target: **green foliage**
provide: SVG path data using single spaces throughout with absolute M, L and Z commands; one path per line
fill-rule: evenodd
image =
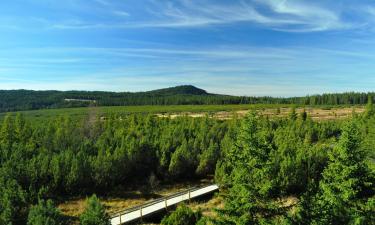
M 30 225 L 59 225 L 63 224 L 63 219 L 61 214 L 59 210 L 56 208 L 51 200 L 43 201 L 45 200 L 40 200 L 38 204 L 34 206 L 32 206 L 29 212 L 28 216 L 28 220 L 27 224 Z
M 233 170 L 228 175 L 231 186 L 226 197 L 225 209 L 219 211 L 221 215 L 218 220 L 218 224 L 255 224 L 259 223 L 259 214 L 264 215 L 274 212 L 275 207 L 270 200 L 273 185 L 270 178 L 270 169 L 266 163 L 271 150 L 271 146 L 267 139 L 266 135 L 262 130 L 259 120 L 256 114 L 252 113 L 246 116 L 242 123 L 236 142 L 231 151 L 227 156 L 227 162 L 233 166 Z
M 92 196 L 86 200 L 86 206 L 85 210 L 81 216 L 80 217 L 80 224 L 83 225 L 110 225 L 109 218 L 105 211 L 104 207 L 100 202 L 96 195 Z
M 371 117 L 375 115 L 375 109 L 373 105 L 373 98 L 374 97 L 370 96 L 368 98 L 368 103 L 367 103 L 365 111 L 364 116 L 368 118 Z
M 300 113 L 300 118 L 304 121 L 306 121 L 307 117 L 307 113 L 305 109 Z
M 289 119 L 292 120 L 296 120 L 297 119 L 296 106 L 292 106 L 289 113 Z
M 366 118 L 361 121 L 357 118 L 353 118 L 350 122 L 341 123 L 337 121 L 333 122 L 316 123 L 307 117 L 301 120 L 294 117 L 277 121 L 271 121 L 252 113 L 243 119 L 239 133 L 232 140 L 233 144 L 223 150 L 223 157 L 219 162 L 216 170 L 215 179 L 226 189 L 224 193 L 225 205 L 224 209 L 218 210 L 219 215 L 214 224 L 340 224 L 372 224 L 374 210 L 373 199 L 375 192 L 374 183 L 374 170 L 369 166 L 373 163 L 368 160 L 367 153 L 374 150 L 372 138 L 374 128 L 373 124 L 368 122 L 374 118 Z M 291 205 L 283 203 L 282 199 L 290 195 L 299 197 L 297 201 Z M 362 137 L 368 140 L 362 143 Z M 340 136 L 339 142 L 335 140 Z
M 176 210 L 169 215 L 163 218 L 162 222 L 161 220 L 161 225 L 193 225 L 197 224 L 201 225 L 205 224 L 203 220 L 201 221 L 199 220 L 203 217 L 202 216 L 200 212 L 195 212 L 184 204 L 182 204 L 178 206 Z
M 216 162 L 217 162 L 220 156 L 220 150 L 219 145 L 211 140 L 209 145 L 208 149 L 201 154 L 199 158 L 200 158 L 200 162 L 197 168 L 197 173 L 201 175 L 204 175 L 213 174 L 216 166 Z
M 184 180 L 196 177 L 205 177 L 213 174 L 221 151 L 221 142 L 227 131 L 229 121 L 220 121 L 208 118 L 196 118 L 184 117 L 173 119 L 138 114 L 130 115 L 115 114 L 105 119 L 97 117 L 84 119 L 67 116 L 62 116 L 52 119 L 47 119 L 40 121 L 31 121 L 19 114 L 15 117 L 8 115 L 0 125 L 0 211 L 1 219 L 6 224 L 17 220 L 16 216 L 25 219 L 29 206 L 39 198 L 46 199 L 62 198 L 93 193 L 104 193 L 117 186 L 125 186 L 131 183 L 149 183 L 149 187 L 143 189 L 152 192 L 159 179 L 166 182 L 178 179 Z
M 194 158 L 192 158 L 191 150 L 189 150 L 187 141 L 183 139 L 181 146 L 177 148 L 177 149 L 173 154 L 170 161 L 169 169 L 169 173 L 174 176 L 178 176 L 177 177 L 186 175 L 187 176 L 190 174 L 194 167 Z
M 319 187 L 320 190 L 317 196 L 317 204 L 319 211 L 315 213 L 317 217 L 315 221 L 318 224 L 331 224 L 335 223 L 340 224 L 347 224 L 352 223 L 357 220 L 360 213 L 358 206 L 366 195 L 367 190 L 372 187 L 373 188 L 374 183 L 371 182 L 370 171 L 366 164 L 366 152 L 361 149 L 361 143 L 359 131 L 356 123 L 353 121 L 344 126 L 342 135 L 338 144 L 329 155 L 330 161 L 323 173 L 323 178 L 320 182 Z
M 0 224 L 12 224 L 16 222 L 23 210 L 26 205 L 26 192 L 22 188 L 17 182 L 16 180 L 6 178 L 6 175 L 0 172 Z
M 88 109 L 70 110 L 71 116 L 57 116 L 57 111 L 51 111 L 50 118 L 31 121 L 28 116 L 8 114 L 0 123 L 0 224 L 18 224 L 26 219 L 29 206 L 39 199 L 58 199 L 95 193 L 106 193 L 114 187 L 126 186 L 130 183 L 148 184 L 143 190 L 151 192 L 159 181 L 168 182 L 193 178 L 206 178 L 213 174 L 217 183 L 224 189 L 225 207 L 220 212 L 219 223 L 226 224 L 283 224 L 290 223 L 299 224 L 322 221 L 329 221 L 343 214 L 350 215 L 343 223 L 349 222 L 365 224 L 372 220 L 375 176 L 375 117 L 370 115 L 350 118 L 356 124 L 351 127 L 341 120 L 315 122 L 306 115 L 289 118 L 268 118 L 252 113 L 245 118 L 221 121 L 207 117 L 202 118 L 180 117 L 172 119 L 141 114 L 111 113 L 116 108 L 101 108 L 105 117 L 101 117 L 94 112 L 99 109 L 91 108 L 93 115 L 82 117 L 76 116 Z M 221 110 L 223 106 L 169 106 L 167 110 L 186 110 L 186 107 L 196 110 Z M 281 202 L 290 195 L 299 199 L 288 206 Z M 161 110 L 161 107 L 144 106 L 133 110 Z M 331 206 L 327 210 L 322 205 Z M 255 104 L 252 108 L 261 108 Z

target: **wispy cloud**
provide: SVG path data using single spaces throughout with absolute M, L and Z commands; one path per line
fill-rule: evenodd
M 358 7 L 346 7 L 342 4 L 336 4 L 326 1 L 266 0 L 242 0 L 224 1 L 204 0 L 200 1 L 184 0 L 165 1 L 145 0 L 141 1 L 142 7 L 136 7 L 126 2 L 118 2 L 103 0 L 95 0 L 96 5 L 91 3 L 92 10 L 90 12 L 90 3 L 81 4 L 75 3 L 81 7 L 75 7 L 74 10 L 82 9 L 85 15 L 92 13 L 96 16 L 83 17 L 71 12 L 73 9 L 69 8 L 67 12 L 63 12 L 64 17 L 53 17 L 46 21 L 39 21 L 39 25 L 45 28 L 56 29 L 131 29 L 164 28 L 172 29 L 201 28 L 239 25 L 257 26 L 261 28 L 286 32 L 313 32 L 352 29 L 359 29 L 364 22 L 374 25 L 375 21 L 371 21 L 369 14 L 375 13 L 374 7 L 369 6 L 363 3 L 358 3 Z M 346 18 L 344 14 L 353 11 L 361 11 L 355 14 L 356 20 L 351 20 Z M 59 15 L 62 12 L 57 11 Z
M 94 0 L 95 2 L 101 5 L 107 6 L 112 4 L 106 0 Z
M 113 14 L 120 16 L 127 17 L 131 16 L 130 15 L 130 13 L 123 11 L 113 11 Z
M 215 3 L 208 1 L 199 2 L 199 3 L 187 0 L 176 3 L 169 2 L 165 4 L 157 3 L 157 10 L 153 12 L 163 18 L 149 23 L 139 23 L 138 26 L 163 27 L 192 27 L 221 25 L 237 23 L 252 23 L 262 25 L 267 28 L 288 31 L 298 31 L 305 32 L 349 28 L 350 25 L 342 20 L 338 11 L 329 10 L 323 6 L 318 6 L 305 1 L 303 2 L 271 0 L 243 1 L 234 1 L 229 4 Z

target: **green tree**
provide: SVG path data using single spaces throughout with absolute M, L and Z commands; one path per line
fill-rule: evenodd
M 305 109 L 300 113 L 300 118 L 304 121 L 306 121 L 307 117 L 307 113 Z
M 271 194 L 273 188 L 270 170 L 267 164 L 268 157 L 271 150 L 271 146 L 267 140 L 266 133 L 261 130 L 259 119 L 255 113 L 250 113 L 243 120 L 240 131 L 237 137 L 236 143 L 232 149 L 227 155 L 226 163 L 231 164 L 233 169 L 227 175 L 230 179 L 223 179 L 229 182 L 230 187 L 226 196 L 224 209 L 219 211 L 220 215 L 216 222 L 219 224 L 234 224 L 238 225 L 253 224 L 259 224 L 263 221 L 259 218 L 263 215 L 268 215 L 273 213 L 276 206 L 272 203 Z
M 25 208 L 26 204 L 26 194 L 16 180 L 10 179 L 6 179 L 4 173 L 3 175 L 0 170 L 0 224 L 11 224 L 15 223 L 17 217 L 19 217 L 19 213 Z
M 373 184 L 370 179 L 370 171 L 366 163 L 366 152 L 360 148 L 361 142 L 358 127 L 354 120 L 345 124 L 338 144 L 329 155 L 330 162 L 323 172 L 323 178 L 320 182 L 319 187 L 319 191 L 316 202 L 317 206 L 316 218 L 314 222 L 317 224 L 347 224 L 352 223 L 360 217 L 361 211 L 358 206 L 363 204 L 362 199 L 366 199 L 366 193 L 373 188 Z
M 293 105 L 290 110 L 289 115 L 289 119 L 292 120 L 296 120 L 298 115 L 297 115 L 296 111 L 296 107 L 297 106 Z
M 39 200 L 39 203 L 36 205 L 31 207 L 31 208 L 28 215 L 28 220 L 27 224 L 30 225 L 59 225 L 63 224 L 63 219 L 62 215 L 58 209 L 56 208 L 51 200 L 43 201 L 45 200 Z
M 2 123 L 2 125 L 0 129 L 0 148 L 1 146 L 4 150 L 5 149 L 9 150 L 14 141 L 15 136 L 14 131 L 14 121 L 11 114 L 6 114 L 6 115 Z
M 208 149 L 204 150 L 202 154 L 200 155 L 200 159 L 199 164 L 197 168 L 197 173 L 200 175 L 205 175 L 212 174 L 214 171 L 216 164 L 217 160 L 218 160 L 220 155 L 219 148 L 218 144 L 213 142 L 211 139 Z
M 100 202 L 96 195 L 92 196 L 86 200 L 86 208 L 82 215 L 80 217 L 80 224 L 83 225 L 110 225 L 109 217 L 108 216 L 103 205 Z
M 366 118 L 373 116 L 375 113 L 375 109 L 373 105 L 373 99 L 371 95 L 369 95 L 368 98 L 368 100 L 365 111 L 365 114 L 364 114 Z
M 163 218 L 162 222 L 161 220 L 161 225 L 194 225 L 200 220 L 202 216 L 200 212 L 195 212 L 184 204 L 180 204 L 174 212 L 167 216 Z M 200 222 L 201 225 L 204 222 Z
M 181 177 L 179 176 L 191 174 L 191 170 L 193 170 L 194 164 L 194 160 L 190 151 L 189 152 L 189 147 L 186 138 L 183 142 L 172 155 L 169 167 L 169 173 L 176 177 Z

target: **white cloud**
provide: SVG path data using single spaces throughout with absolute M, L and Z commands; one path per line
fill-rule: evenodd
M 98 4 L 91 5 L 85 2 L 76 1 L 79 7 L 63 9 L 66 16 L 51 18 L 47 21 L 34 21 L 34 28 L 38 26 L 43 28 L 62 29 L 130 29 L 163 28 L 176 29 L 216 27 L 238 25 L 257 26 L 262 28 L 287 32 L 312 32 L 351 29 L 364 29 L 363 23 L 369 26 L 374 26 L 375 20 L 371 18 L 375 11 L 374 7 L 361 3 L 354 5 L 341 2 L 294 0 L 240 0 L 226 1 L 204 0 L 199 1 L 185 0 L 164 1 L 142 0 L 142 7 L 136 7 L 124 1 L 115 2 L 104 0 L 94 0 Z M 84 11 L 86 15 L 92 13 L 93 17 L 82 17 L 79 11 Z M 344 13 L 353 13 L 349 19 L 345 17 Z M 0 26 L 5 28 L 8 23 L 0 22 Z M 60 9 L 55 9 L 57 14 L 61 15 Z
M 127 12 L 123 11 L 113 11 L 113 14 L 124 17 L 128 17 L 131 15 Z

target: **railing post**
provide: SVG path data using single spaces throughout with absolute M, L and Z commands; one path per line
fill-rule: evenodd
M 141 222 L 142 220 L 143 215 L 142 210 L 142 206 L 141 205 L 140 210 Z
M 165 198 L 165 208 L 167 211 L 167 198 Z
M 121 217 L 121 211 L 119 217 L 120 225 L 122 224 Z

